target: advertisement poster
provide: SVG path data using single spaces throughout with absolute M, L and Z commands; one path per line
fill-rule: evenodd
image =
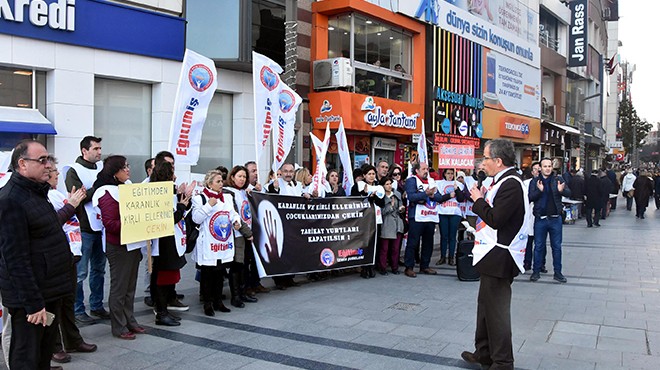
M 484 49 L 483 58 L 483 94 L 484 106 L 536 118 L 540 118 L 541 96 L 541 71 L 488 49 Z
M 365 197 L 352 197 L 315 198 L 308 200 L 303 197 L 285 196 L 253 192 L 250 198 L 253 220 L 252 229 L 254 238 L 253 243 L 257 267 L 260 277 L 331 270 L 373 264 L 375 260 L 375 243 L 376 221 L 374 208 Z

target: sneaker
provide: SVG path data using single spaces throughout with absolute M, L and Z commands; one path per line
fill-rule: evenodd
M 545 266 L 542 266 L 540 270 L 541 273 L 548 273 L 548 271 Z
M 95 324 L 96 320 L 85 313 L 81 314 L 75 315 L 75 321 L 79 326 L 83 326 Z
M 530 277 L 530 281 L 535 282 L 539 280 L 540 278 L 540 273 L 536 272 L 534 272 Z
M 101 319 L 110 319 L 110 315 L 108 311 L 106 311 L 103 307 L 97 310 L 91 310 L 90 312 L 92 316 L 95 316 Z
M 168 303 L 167 308 L 168 310 L 184 312 L 182 311 L 188 311 L 190 307 L 186 305 L 176 298 L 174 301 Z
M 567 279 L 565 278 L 561 272 L 555 272 L 554 275 L 553 279 L 561 283 L 566 283 L 567 281 Z

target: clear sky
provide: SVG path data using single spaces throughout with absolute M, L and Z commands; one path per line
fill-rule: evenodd
M 619 0 L 619 39 L 624 46 L 618 49 L 622 59 L 637 65 L 633 75 L 632 94 L 632 102 L 640 118 L 652 123 L 660 122 L 660 103 L 658 99 L 660 86 L 660 70 L 658 69 L 660 54 L 656 41 L 656 28 L 659 22 L 660 8 L 660 2 L 645 0 Z

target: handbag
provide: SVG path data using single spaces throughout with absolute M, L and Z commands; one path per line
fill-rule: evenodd
M 632 189 L 628 191 L 627 195 L 630 199 L 631 198 L 634 196 L 634 189 Z

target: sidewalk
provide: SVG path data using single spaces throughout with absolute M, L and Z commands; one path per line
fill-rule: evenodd
M 203 315 L 194 278 L 194 264 L 189 263 L 183 272 L 184 280 L 178 287 L 192 309 L 184 314 L 181 327 L 170 328 L 154 326 L 152 311 L 142 303 L 142 276 L 139 281 L 136 311 L 138 320 L 149 331 L 132 342 L 112 338 L 108 322 L 82 328 L 83 338 L 99 345 L 99 351 L 91 354 L 72 354 L 73 362 L 63 365 L 65 369 L 223 369 L 477 369 L 460 360 L 462 350 L 473 350 L 478 283 L 457 281 L 455 271 L 443 264 L 437 276 L 420 275 L 415 279 L 393 274 L 366 280 L 353 273 L 309 284 L 304 276 L 298 276 L 301 287 L 259 295 L 259 302 L 211 318 Z M 660 214 L 652 205 L 647 211 L 645 220 L 638 220 L 625 209 L 625 201 L 620 197 L 617 209 L 597 228 L 587 228 L 584 220 L 564 226 L 563 271 L 569 282 L 561 285 L 552 279 L 552 269 L 536 283 L 529 282 L 529 273 L 517 278 L 513 285 L 512 317 L 515 364 L 517 369 L 658 369 L 660 365 Z M 264 279 L 264 285 L 272 286 L 271 279 Z M 547 266 L 552 266 L 549 252 Z

